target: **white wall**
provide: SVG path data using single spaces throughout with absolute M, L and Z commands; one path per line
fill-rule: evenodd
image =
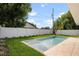
M 79 35 L 79 30 L 57 30 L 56 34 L 60 34 L 69 35 Z
M 32 29 L 20 28 L 2 28 L 4 27 L 0 28 L 0 38 L 3 38 L 8 37 L 9 38 L 13 37 L 26 36 L 39 35 L 48 34 L 52 34 L 52 30 L 50 29 L 51 30 L 47 29 Z
M 2 38 L 9 37 L 7 38 L 15 37 L 26 36 L 39 35 L 48 34 L 52 34 L 52 29 L 33 29 L 19 28 L 6 28 L 0 27 L 0 38 Z M 55 33 L 58 34 L 71 35 L 79 35 L 79 30 L 59 30 Z

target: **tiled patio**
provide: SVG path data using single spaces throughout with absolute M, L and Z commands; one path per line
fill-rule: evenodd
M 66 40 L 59 44 L 55 46 L 44 52 L 45 55 L 50 56 L 73 56 L 71 55 L 75 56 L 79 56 L 79 38 L 75 38 L 69 37 L 71 38 L 67 38 Z

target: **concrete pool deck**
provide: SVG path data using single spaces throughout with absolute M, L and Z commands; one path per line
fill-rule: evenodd
M 75 38 L 69 37 L 71 38 L 68 38 L 59 44 L 55 46 L 44 52 L 45 55 L 48 56 L 79 56 L 79 38 Z

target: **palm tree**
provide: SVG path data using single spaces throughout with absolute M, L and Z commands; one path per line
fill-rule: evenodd
M 56 29 L 57 30 L 61 30 L 66 29 L 64 30 L 69 29 L 75 29 L 76 27 L 76 25 L 74 21 L 70 12 L 68 10 L 68 12 L 62 15 L 60 16 L 62 17 L 57 17 L 59 18 L 55 21 L 54 26 Z
M 54 8 L 52 8 L 52 16 L 51 14 L 52 18 L 53 28 L 53 34 L 57 34 L 55 32 L 54 21 Z

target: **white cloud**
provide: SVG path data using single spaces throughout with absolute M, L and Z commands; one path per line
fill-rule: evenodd
M 52 19 L 48 19 L 50 20 L 47 20 L 47 23 L 51 25 L 52 25 Z
M 34 24 L 39 28 L 41 28 L 41 24 L 37 22 L 33 19 L 28 19 L 27 21 Z
M 46 4 L 41 4 L 41 7 L 46 7 L 48 5 Z
M 41 28 L 41 24 L 40 23 L 36 23 L 37 27 L 40 28 Z
M 54 17 L 55 19 L 55 21 L 58 17 L 62 17 L 60 16 L 66 13 L 67 12 L 61 12 L 60 14 Z
M 37 23 L 32 19 L 28 19 L 27 21 L 34 24 Z
M 45 21 L 45 27 L 50 27 L 51 29 L 52 25 L 52 19 L 49 19 Z
M 62 12 L 57 16 L 57 18 L 62 16 L 61 15 L 65 14 L 67 12 Z
M 38 22 L 37 22 L 33 19 L 28 19 L 27 21 L 31 23 L 36 24 L 36 25 L 38 28 L 45 27 L 50 27 L 51 29 L 52 25 L 52 19 L 47 19 L 49 20 L 41 21 L 44 23 Z
M 33 11 L 29 13 L 29 16 L 36 16 L 37 14 L 37 12 Z
M 43 5 L 42 3 L 41 7 L 45 7 L 44 3 Z
M 66 12 L 63 12 L 59 14 L 58 17 L 62 17 L 60 16 L 62 15 Z

